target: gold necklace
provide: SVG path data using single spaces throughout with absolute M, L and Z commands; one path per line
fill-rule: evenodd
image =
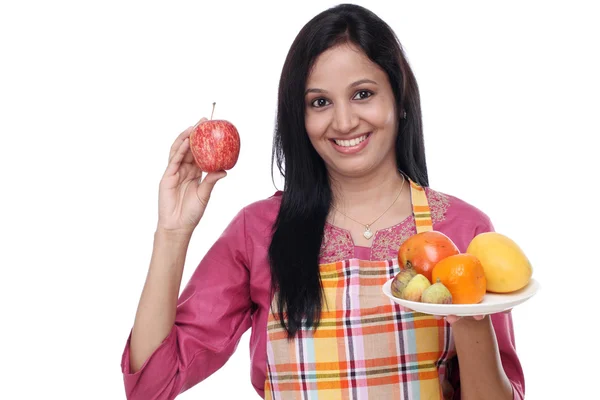
M 332 205 L 333 208 L 344 216 L 361 225 L 365 228 L 363 235 L 367 241 L 373 237 L 373 233 L 370 229 L 370 225 L 371 226 L 377 221 L 393 206 L 400 196 L 402 192 L 404 187 L 405 179 L 404 175 L 402 175 L 403 179 L 400 191 L 395 199 L 385 211 L 378 217 L 372 222 L 368 224 L 364 224 L 356 220 L 342 212 L 336 207 Z

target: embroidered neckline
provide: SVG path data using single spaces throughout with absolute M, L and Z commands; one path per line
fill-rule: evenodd
M 409 215 L 404 220 L 397 224 L 376 231 L 371 246 L 357 246 L 355 243 L 349 230 L 339 227 L 327 222 L 320 254 L 321 263 L 327 263 L 334 262 L 355 257 L 355 249 L 362 248 L 369 252 L 369 260 L 386 260 L 390 258 L 395 258 L 397 250 L 402 242 L 412 235 L 416 229 L 413 215 Z
M 336 230 L 345 235 L 349 237 L 352 243 L 353 247 L 360 247 L 365 248 L 372 249 L 379 236 L 412 221 L 414 225 L 414 215 L 410 214 L 400 222 L 394 225 L 387 227 L 378 229 L 373 232 L 373 239 L 370 246 L 360 246 L 355 243 L 351 233 L 349 229 L 339 227 L 333 224 L 328 221 L 326 223 L 331 229 Z
M 410 214 L 405 219 L 394 225 L 379 229 L 375 231 L 372 240 L 371 246 L 357 246 L 355 243 L 349 230 L 344 228 L 339 227 L 328 221 L 325 222 L 325 228 L 323 242 L 321 248 L 320 258 L 322 263 L 334 262 L 355 257 L 355 248 L 365 249 L 363 251 L 368 251 L 370 255 L 370 260 L 384 260 L 395 256 L 394 254 L 402 243 L 416 231 L 414 214 Z M 444 194 L 425 188 L 431 210 L 431 217 L 434 224 L 445 220 L 445 215 L 449 205 L 449 198 Z

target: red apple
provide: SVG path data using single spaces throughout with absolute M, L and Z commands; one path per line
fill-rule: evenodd
M 203 121 L 194 127 L 190 137 L 190 146 L 195 162 L 202 171 L 207 172 L 212 172 L 232 169 L 235 165 L 238 159 L 240 148 L 240 139 L 239 134 L 235 126 L 227 120 L 211 120 Z
M 436 264 L 447 257 L 461 253 L 453 241 L 447 236 L 441 232 L 437 231 L 425 231 L 412 236 L 402 243 L 398 251 L 398 262 L 402 268 L 413 268 L 417 274 L 423 274 L 432 284 L 432 271 Z

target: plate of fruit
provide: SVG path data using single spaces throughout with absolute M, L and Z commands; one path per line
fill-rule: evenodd
M 400 271 L 383 285 L 382 289 L 385 295 L 396 303 L 412 311 L 441 316 L 451 315 L 462 316 L 487 315 L 506 311 L 526 301 L 536 294 L 540 287 L 539 283 L 532 277 L 533 271 L 530 261 L 520 247 L 511 238 L 496 232 L 482 233 L 474 237 L 465 252 L 462 254 L 450 238 L 438 231 L 429 231 L 413 235 L 402 244 L 398 252 Z

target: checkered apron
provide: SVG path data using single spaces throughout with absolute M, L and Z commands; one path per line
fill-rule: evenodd
M 446 372 L 446 362 L 455 355 L 450 331 L 443 320 L 437 320 L 431 316 L 402 309 L 383 294 L 382 285 L 400 271 L 397 259 L 374 261 L 351 259 L 319 265 L 324 294 L 324 305 L 320 323 L 316 330 L 302 329 L 290 341 L 279 322 L 274 298 L 267 329 L 267 375 L 265 383 L 265 399 L 332 400 L 443 399 L 442 387 Z M 411 181 L 411 195 L 417 232 L 432 230 L 431 215 L 424 189 Z

